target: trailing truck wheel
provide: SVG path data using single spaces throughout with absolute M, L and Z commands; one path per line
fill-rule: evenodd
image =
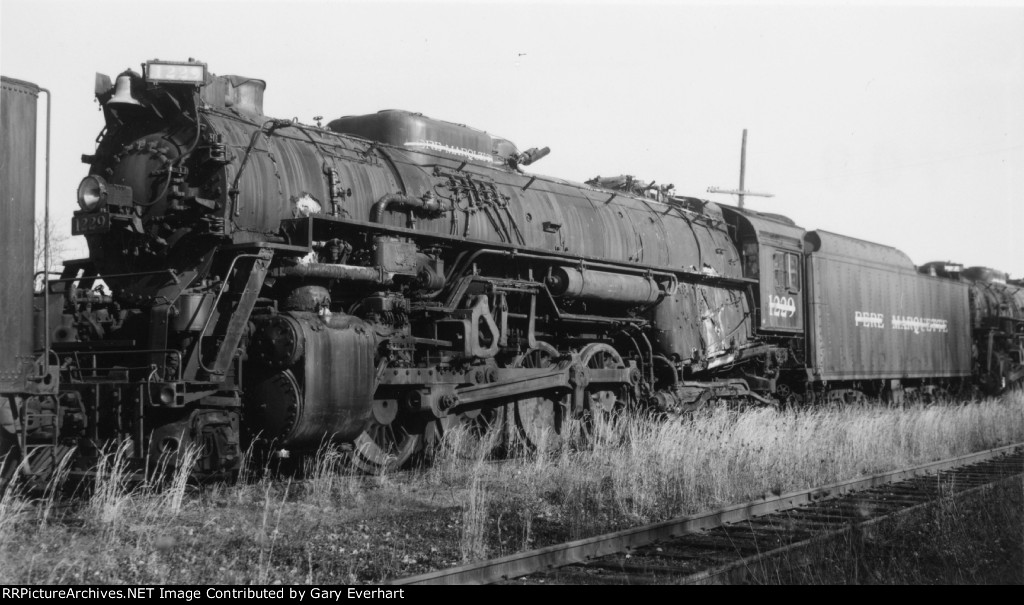
M 952 401 L 952 396 L 948 390 L 944 387 L 939 386 L 935 386 L 924 391 L 923 400 L 926 405 L 945 403 Z
M 803 397 L 797 393 L 793 391 L 789 385 L 784 383 L 779 383 L 776 387 L 776 396 L 779 401 L 779 405 L 781 409 L 798 408 L 802 406 L 803 402 Z

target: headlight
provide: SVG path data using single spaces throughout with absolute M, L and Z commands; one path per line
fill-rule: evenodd
M 82 210 L 87 211 L 92 211 L 99 207 L 105 202 L 107 195 L 107 189 L 106 182 L 100 177 L 96 175 L 91 175 L 84 178 L 79 184 L 77 197 L 78 203 Z

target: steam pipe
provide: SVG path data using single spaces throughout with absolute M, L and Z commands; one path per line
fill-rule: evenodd
M 479 248 L 463 260 L 457 260 L 446 276 L 446 281 L 451 281 L 456 274 L 462 271 L 479 257 L 485 254 L 492 255 L 505 255 L 513 259 L 522 258 L 534 259 L 547 262 L 564 264 L 569 262 L 566 258 L 553 255 L 546 255 L 523 252 L 516 250 L 504 250 L 492 248 Z M 670 293 L 675 291 L 679 281 L 678 276 L 671 272 L 652 270 L 646 267 L 630 266 L 626 265 L 622 266 L 596 261 L 587 260 L 585 265 L 589 268 L 599 267 L 613 272 L 620 273 L 647 275 L 668 279 L 670 284 L 665 288 L 665 292 Z M 464 258 L 460 254 L 459 259 Z
M 321 263 L 305 263 L 282 267 L 272 270 L 271 274 L 278 277 L 296 277 L 320 279 L 335 279 L 348 281 L 372 283 L 378 285 L 387 285 L 391 283 L 390 277 L 381 268 Z
M 550 275 L 545 279 L 545 283 L 554 296 L 624 304 L 643 305 L 650 305 L 658 302 L 664 293 L 654 279 L 649 276 L 640 276 L 593 270 L 584 271 L 578 268 L 559 266 L 553 268 Z
M 381 222 L 381 218 L 384 212 L 398 208 L 403 209 L 411 213 L 416 212 L 428 217 L 436 217 L 443 214 L 444 210 L 438 200 L 428 193 L 423 199 L 403 194 L 389 194 L 381 198 L 371 209 L 370 222 Z
M 678 370 L 675 365 L 665 356 L 659 354 L 652 357 L 654 361 L 662 363 L 665 367 L 669 369 L 671 373 L 673 386 L 678 385 L 680 381 Z
M 228 193 L 231 198 L 235 216 L 240 216 L 241 208 L 238 203 L 238 186 L 243 172 L 247 165 L 258 138 L 260 134 L 264 134 L 268 139 L 268 147 L 269 145 L 269 137 L 273 135 L 276 130 L 295 125 L 294 121 L 279 119 L 271 119 L 264 122 L 259 129 L 255 130 L 252 135 L 250 141 Z M 197 114 L 197 129 L 200 128 Z

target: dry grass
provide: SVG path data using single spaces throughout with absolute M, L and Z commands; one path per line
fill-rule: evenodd
M 573 539 L 609 530 L 693 513 L 759 497 L 877 473 L 1024 440 L 1024 396 L 1018 393 L 1003 399 L 956 405 L 891 408 L 878 406 L 832 407 L 783 411 L 762 409 L 739 412 L 720 407 L 688 419 L 657 423 L 637 415 L 597 424 L 591 451 L 564 450 L 556 456 L 523 455 L 506 464 L 480 469 L 487 474 L 486 489 L 496 492 L 490 499 L 503 504 L 491 512 L 506 523 L 501 529 L 508 552 L 534 545 L 539 523 L 551 529 L 553 539 Z M 475 470 L 457 458 L 441 454 L 432 473 L 451 483 L 480 481 Z M 516 531 L 516 518 L 528 513 L 529 519 L 519 519 L 522 541 L 508 540 Z M 479 526 L 464 526 L 465 532 L 479 532 Z
M 487 536 L 489 521 L 489 493 L 482 481 L 483 472 L 472 473 L 472 478 L 463 507 L 460 548 L 461 556 L 464 562 L 486 559 L 488 553 Z
M 899 408 L 871 407 L 821 408 L 799 411 L 752 410 L 742 413 L 719 408 L 685 420 L 654 422 L 639 416 L 598 423 L 589 450 L 564 449 L 556 453 L 535 454 L 513 441 L 514 458 L 497 465 L 484 462 L 493 445 L 456 430 L 448 431 L 426 472 L 410 476 L 354 477 L 345 466 L 343 453 L 327 447 L 305 462 L 305 481 L 291 484 L 259 475 L 246 465 L 247 483 L 190 488 L 186 476 L 196 453 L 183 455 L 169 478 L 158 485 L 129 482 L 121 451 L 109 452 L 101 462 L 91 498 L 62 519 L 52 513 L 60 491 L 55 489 L 32 507 L 25 495 L 11 489 L 0 503 L 0 583 L 118 582 L 135 583 L 370 582 L 708 509 L 774 492 L 794 490 L 1024 440 L 1024 396 L 1015 393 L 1002 399 L 959 405 Z
M 16 537 L 18 527 L 31 515 L 31 504 L 23 495 L 19 485 L 13 481 L 0 497 L 0 549 L 4 549 Z
M 125 520 L 124 511 L 132 502 L 129 486 L 130 475 L 129 466 L 129 453 L 132 447 L 130 442 L 124 441 L 111 452 L 102 452 L 95 470 L 96 478 L 91 496 L 88 501 L 88 517 L 104 526 L 113 527 Z

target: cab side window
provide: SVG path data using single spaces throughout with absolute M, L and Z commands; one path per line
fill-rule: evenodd
M 787 277 L 785 253 L 779 252 L 773 252 L 773 270 L 776 289 L 785 288 Z
M 800 257 L 798 254 L 786 252 L 773 252 L 773 267 L 776 290 L 795 292 L 801 290 L 801 280 Z
M 791 253 L 786 253 L 788 267 L 787 288 L 799 291 L 801 287 L 800 260 L 799 255 Z
M 749 241 L 743 243 L 743 272 L 745 278 L 758 279 L 759 269 L 758 244 L 756 241 Z

